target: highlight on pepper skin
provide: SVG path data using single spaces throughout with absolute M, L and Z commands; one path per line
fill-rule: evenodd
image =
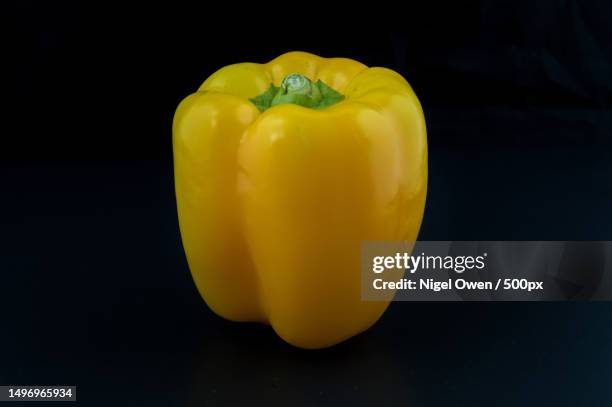
M 385 68 L 371 68 L 347 58 L 323 58 L 304 52 L 288 52 L 265 64 L 240 63 L 223 67 L 206 79 L 199 89 L 181 102 L 175 113 L 173 127 L 175 185 L 181 235 L 192 277 L 206 304 L 217 314 L 232 321 L 256 321 L 268 324 L 287 342 L 297 347 L 313 349 L 331 346 L 369 329 L 381 316 L 390 303 L 361 301 L 360 247 L 363 240 L 416 240 L 422 220 L 427 190 L 427 146 L 425 122 L 420 103 L 407 81 L 400 74 Z

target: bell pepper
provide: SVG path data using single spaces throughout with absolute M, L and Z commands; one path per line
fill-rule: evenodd
M 305 52 L 287 52 L 266 64 L 240 63 L 220 68 L 178 106 L 173 120 L 173 141 L 176 199 L 182 240 L 193 279 L 206 304 L 217 314 L 232 321 L 255 321 L 268 324 L 287 342 L 300 348 L 321 348 L 334 345 L 371 327 L 388 307 L 389 301 L 361 301 L 360 247 L 363 240 L 416 240 L 424 211 L 427 186 L 427 147 L 425 121 L 419 101 L 407 81 L 395 71 L 378 67 L 370 68 L 354 60 L 342 58 L 325 59 Z

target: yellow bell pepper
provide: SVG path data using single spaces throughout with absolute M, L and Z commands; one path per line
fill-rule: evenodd
M 427 147 L 425 123 L 421 106 L 410 85 L 396 72 L 383 68 L 369 68 L 356 61 L 343 58 L 326 59 L 304 52 L 289 52 L 265 64 L 241 63 L 224 67 L 210 76 L 195 93 L 183 100 L 176 110 L 173 126 L 173 139 L 176 195 L 182 240 L 194 282 L 208 306 L 219 315 L 233 321 L 255 321 L 270 324 L 280 337 L 295 347 L 320 348 L 331 346 L 372 327 L 388 306 L 388 302 L 361 301 L 360 245 L 363 240 L 416 240 L 422 219 L 427 189 Z

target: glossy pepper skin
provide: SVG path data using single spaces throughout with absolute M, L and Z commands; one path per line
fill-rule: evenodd
M 212 74 L 195 93 L 184 99 L 176 110 L 173 126 L 175 182 L 180 228 L 184 247 L 195 284 L 208 306 L 221 317 L 236 321 L 256 321 L 269 324 L 287 342 L 300 348 L 321 348 L 331 346 L 366 330 L 378 320 L 389 303 L 361 301 L 360 247 L 363 240 L 416 240 L 424 211 L 427 185 L 427 147 L 425 123 L 420 103 L 408 83 L 396 72 L 383 68 L 370 68 L 353 60 L 341 58 L 325 59 L 305 52 L 289 52 L 265 64 L 243 63 L 227 66 Z M 265 92 L 272 84 L 279 86 L 284 77 L 293 73 L 301 74 L 314 81 L 319 80 L 344 95 L 344 100 L 325 108 L 317 110 L 293 104 L 281 104 L 260 112 L 250 99 Z

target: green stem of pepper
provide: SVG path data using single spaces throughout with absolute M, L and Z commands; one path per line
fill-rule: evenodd
M 267 91 L 249 100 L 262 112 L 274 106 L 285 104 L 294 104 L 313 109 L 323 109 L 333 105 L 343 100 L 344 96 L 324 83 L 320 79 L 315 83 L 305 76 L 300 74 L 289 74 L 282 81 L 279 88 L 271 84 Z
M 290 103 L 312 108 L 318 105 L 322 98 L 319 88 L 312 83 L 312 81 L 305 76 L 300 74 L 290 74 L 285 77 L 281 83 L 279 91 L 272 100 L 271 106 Z

